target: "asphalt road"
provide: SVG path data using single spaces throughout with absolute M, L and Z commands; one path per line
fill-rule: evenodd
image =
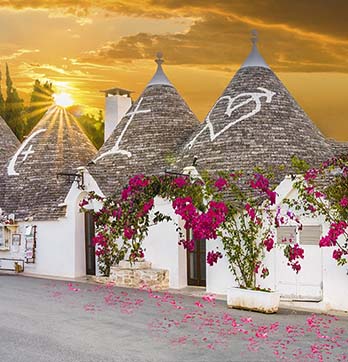
M 197 298 L 138 290 L 125 289 L 84 283 L 73 283 L 0 274 L 0 362 L 112 362 L 129 362 L 226 361 L 348 361 L 348 318 L 313 314 L 283 310 L 274 316 L 228 309 L 223 301 L 215 301 L 213 297 Z

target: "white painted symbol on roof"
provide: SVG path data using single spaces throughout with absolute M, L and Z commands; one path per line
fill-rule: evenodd
M 32 151 L 32 145 L 30 145 L 30 147 L 26 150 L 28 151 L 23 151 L 21 154 L 24 156 L 22 160 L 23 163 L 26 159 L 27 159 L 30 154 L 34 154 L 34 151 Z
M 199 136 L 207 129 L 209 129 L 210 139 L 211 142 L 226 131 L 231 127 L 236 124 L 257 114 L 261 109 L 261 98 L 266 98 L 266 103 L 270 103 L 272 100 L 272 98 L 276 93 L 267 89 L 262 87 L 258 87 L 257 89 L 263 92 L 254 92 L 242 93 L 234 97 L 226 96 L 219 98 L 211 110 L 208 114 L 206 118 L 206 126 L 184 147 L 191 149 L 194 144 Z M 227 100 L 228 102 L 225 113 L 230 118 L 233 112 L 243 106 L 251 102 L 255 102 L 255 108 L 251 111 L 235 120 L 233 120 L 222 129 L 219 132 L 215 133 L 213 124 L 210 119 L 210 115 L 214 110 L 217 105 L 223 100 Z M 235 102 L 241 98 L 247 97 L 246 99 L 235 105 L 234 106 Z
M 110 150 L 105 152 L 95 159 L 94 162 L 97 162 L 98 160 L 110 155 L 116 154 L 120 154 L 128 156 L 130 158 L 133 154 L 129 151 L 120 149 L 120 144 L 125 134 L 135 115 L 143 113 L 148 113 L 152 111 L 150 109 L 146 110 L 139 110 L 141 104 L 143 100 L 143 98 L 141 98 L 138 103 L 136 107 L 133 112 L 128 112 L 124 117 L 130 116 L 125 126 L 117 140 L 115 144 Z
M 11 160 L 8 165 L 8 175 L 11 176 L 17 176 L 20 174 L 15 171 L 15 167 L 17 160 L 20 155 L 23 155 L 22 163 L 26 161 L 29 155 L 35 153 L 32 149 L 32 145 L 30 145 L 26 151 L 24 151 L 29 142 L 39 134 L 46 131 L 46 129 L 40 129 L 36 131 L 25 140 L 19 148 Z

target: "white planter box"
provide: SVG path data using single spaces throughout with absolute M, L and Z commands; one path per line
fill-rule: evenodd
M 232 287 L 227 289 L 227 304 L 229 308 L 243 309 L 248 310 L 256 311 L 264 313 L 275 313 L 278 311 L 280 299 L 280 293 L 276 292 L 269 292 L 253 290 Z

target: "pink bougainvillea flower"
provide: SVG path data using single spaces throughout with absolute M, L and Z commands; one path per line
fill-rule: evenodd
M 268 268 L 264 267 L 261 272 L 261 278 L 265 279 L 268 275 L 269 277 L 269 272 Z
M 255 264 L 254 273 L 257 274 L 258 274 L 260 266 L 261 266 L 261 261 L 259 261 Z
M 149 201 L 145 203 L 143 207 L 143 211 L 144 213 L 148 213 L 152 208 L 154 205 L 154 199 L 150 199 Z
M 193 252 L 195 248 L 195 241 L 193 240 L 185 240 L 183 239 L 179 241 L 178 244 L 181 245 L 190 252 Z
M 263 242 L 265 246 L 267 251 L 269 252 L 273 249 L 274 245 L 274 241 L 273 237 L 269 236 L 268 238 L 263 241 L 265 242 Z
M 260 174 L 254 174 L 254 179 L 250 181 L 250 186 L 254 189 L 267 190 L 269 187 L 269 181 L 267 178 Z
M 345 208 L 348 206 L 348 197 L 346 196 L 342 197 L 342 198 L 339 203 L 340 205 L 341 206 Z
M 81 208 L 89 204 L 89 202 L 85 199 L 81 200 L 81 202 L 79 203 L 79 207 L 81 207 Z
M 345 221 L 341 221 L 337 223 L 331 223 L 330 228 L 328 234 L 320 239 L 319 244 L 320 247 L 326 247 L 335 246 L 337 242 L 338 237 L 342 235 L 345 231 L 348 226 L 348 225 Z
M 222 177 L 220 177 L 215 181 L 214 185 L 220 192 L 224 187 L 228 186 L 226 185 L 228 184 L 226 179 Z
M 120 218 L 122 215 L 122 210 L 120 207 L 112 211 L 112 216 L 115 218 Z
M 204 306 L 201 302 L 197 301 L 194 303 L 197 307 L 202 308 L 204 308 Z
M 305 173 L 304 178 L 307 181 L 313 180 L 318 176 L 319 172 L 317 169 L 310 169 Z
M 135 233 L 135 231 L 130 227 L 125 227 L 124 230 L 124 237 L 127 239 L 132 239 L 132 238 Z
M 256 216 L 256 212 L 254 208 L 248 203 L 245 206 L 245 210 L 246 210 L 249 216 L 252 221 L 255 221 Z
M 343 252 L 341 249 L 335 249 L 333 252 L 333 256 L 332 254 L 333 259 L 338 260 L 340 260 L 342 258 Z
M 214 296 L 216 295 L 204 295 L 202 298 L 203 300 L 209 303 L 215 302 L 216 297 Z
M 248 323 L 252 323 L 253 321 L 254 320 L 250 317 L 243 317 L 239 319 L 241 320 L 241 322 L 248 324 Z
M 123 189 L 121 195 L 122 200 L 127 200 L 128 198 L 131 194 L 131 188 L 129 187 L 127 187 Z
M 149 185 L 150 182 L 148 178 L 146 178 L 143 174 L 139 174 L 132 177 L 129 181 L 129 185 L 132 190 L 136 189 L 136 190 L 144 188 Z
M 304 249 L 299 246 L 297 243 L 292 246 L 293 245 L 287 245 L 285 249 L 284 250 L 284 254 L 287 258 L 289 260 L 288 265 L 297 273 L 301 270 L 301 266 L 299 263 L 298 259 L 303 259 L 304 257 Z
M 173 185 L 179 188 L 182 188 L 187 185 L 187 178 L 182 177 L 178 177 L 176 178 L 172 181 L 172 183 Z
M 207 254 L 207 263 L 211 266 L 212 266 L 219 261 L 217 260 L 220 259 L 224 256 L 219 251 L 215 252 L 216 251 L 209 251 Z

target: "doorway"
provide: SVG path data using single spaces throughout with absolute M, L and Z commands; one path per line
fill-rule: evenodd
M 296 235 L 296 228 L 291 226 L 283 226 L 277 229 L 277 242 L 283 244 L 285 239 L 287 244 L 290 239 L 292 243 L 298 242 L 304 250 L 304 259 L 300 260 L 301 270 L 297 275 L 288 265 L 288 260 L 284 257 L 282 249 L 276 250 L 276 290 L 280 292 L 283 298 L 302 301 L 312 301 L 317 302 L 322 300 L 323 296 L 323 275 L 322 250 L 319 246 L 319 241 L 322 234 L 322 230 L 321 225 L 304 225 L 300 232 Z
M 195 240 L 195 249 L 191 252 L 187 251 L 187 284 L 190 286 L 206 286 L 206 240 Z
M 89 275 L 95 275 L 96 273 L 96 266 L 95 247 L 93 242 L 93 238 L 95 235 L 95 225 L 92 213 L 90 212 L 85 212 L 85 239 L 86 261 L 86 274 Z

